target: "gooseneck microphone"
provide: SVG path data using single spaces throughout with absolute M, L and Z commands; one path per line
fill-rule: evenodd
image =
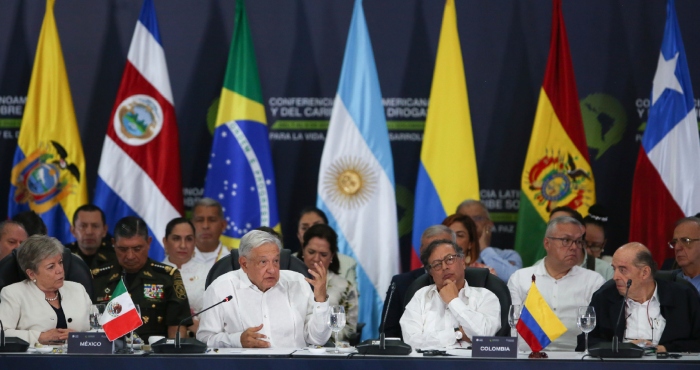
M 180 332 L 179 330 L 182 325 L 188 320 L 202 313 L 219 305 L 229 301 L 232 299 L 232 295 L 229 295 L 221 301 L 209 307 L 190 316 L 180 321 L 176 330 L 175 345 L 176 348 L 181 348 Z
M 29 343 L 19 338 L 15 337 L 11 337 L 5 338 L 4 327 L 2 322 L 0 319 L 0 352 L 26 352 L 29 346 Z
M 390 287 L 389 300 L 384 315 L 384 319 L 380 327 L 380 331 L 379 340 L 371 339 L 364 341 L 356 346 L 359 354 L 382 355 L 407 355 L 411 353 L 412 349 L 409 345 L 400 340 L 391 339 L 387 341 L 385 337 L 385 327 L 388 310 L 391 304 L 392 297 L 396 287 L 394 282 Z
M 394 292 L 396 288 L 396 286 L 395 282 L 392 282 L 390 289 L 389 299 L 387 303 L 387 308 L 384 313 L 384 318 L 381 324 L 380 334 L 379 339 L 380 343 L 379 344 L 381 350 L 385 350 L 386 345 L 385 328 L 388 312 L 389 307 L 391 304 Z
M 628 298 L 628 294 L 632 283 L 632 279 L 628 279 L 626 286 L 626 290 L 621 309 L 620 309 L 616 323 L 613 329 L 612 348 L 611 346 L 613 352 L 619 352 L 619 339 L 617 335 L 617 331 L 619 326 L 622 315 L 625 310 L 626 302 Z
M 228 302 L 234 298 L 230 295 L 218 302 L 180 321 L 177 327 L 175 338 L 175 340 L 162 339 L 150 345 L 154 353 L 204 353 L 207 348 L 206 344 L 194 338 L 190 338 L 180 339 L 180 327 L 188 320 L 223 303 Z

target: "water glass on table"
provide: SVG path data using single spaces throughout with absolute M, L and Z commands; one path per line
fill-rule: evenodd
M 338 336 L 340 331 L 343 329 L 346 324 L 346 316 L 345 311 L 343 306 L 339 305 L 334 305 L 329 307 L 328 325 L 331 329 L 335 336 L 335 353 L 339 353 L 339 345 L 340 345 Z
M 596 314 L 594 308 L 591 306 L 582 306 L 578 308 L 577 325 L 581 331 L 585 333 L 585 350 L 584 354 L 587 355 L 589 354 L 588 347 L 588 333 L 594 329 L 596 325 Z
M 509 309 L 508 318 L 508 322 L 512 330 L 515 330 L 517 323 L 519 320 L 521 313 L 522 309 L 522 305 L 511 305 Z

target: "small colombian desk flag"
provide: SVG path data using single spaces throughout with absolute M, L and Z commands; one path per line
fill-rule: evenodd
M 522 337 L 534 352 L 539 352 L 567 331 L 567 329 L 551 309 L 539 291 L 535 283 L 535 278 L 533 274 L 533 280 L 522 310 L 519 321 L 516 326 L 516 330 Z

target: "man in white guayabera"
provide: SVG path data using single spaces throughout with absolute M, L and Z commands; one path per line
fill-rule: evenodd
M 235 347 L 258 348 L 272 347 L 285 348 L 304 348 L 307 344 L 324 345 L 330 337 L 331 330 L 327 323 L 329 308 L 326 291 L 326 270 L 320 263 L 315 270 L 308 269 L 314 279 L 308 279 L 296 272 L 280 269 L 280 257 L 281 243 L 279 239 L 264 231 L 254 230 L 243 236 L 239 249 L 239 262 L 242 269 L 229 272 L 216 279 L 206 290 L 203 301 L 203 307 L 210 307 L 230 295 L 234 296 L 231 301 L 217 306 L 201 315 L 197 338 L 211 347 Z

